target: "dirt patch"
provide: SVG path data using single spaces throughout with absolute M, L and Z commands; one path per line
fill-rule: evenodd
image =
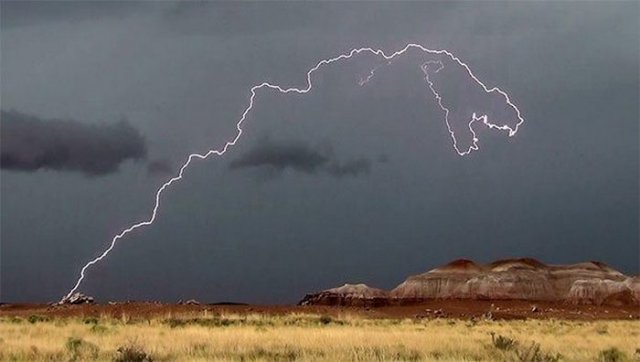
M 518 301 L 514 300 L 490 301 L 446 300 L 432 300 L 409 305 L 371 307 L 274 305 L 212 304 L 191 305 L 187 304 L 168 304 L 145 302 L 132 302 L 84 305 L 58 305 L 54 306 L 38 304 L 5 304 L 0 306 L 0 317 L 28 317 L 32 315 L 39 315 L 53 317 L 99 317 L 103 316 L 147 319 L 151 318 L 202 313 L 206 311 L 213 313 L 228 314 L 255 314 L 282 315 L 299 313 L 338 316 L 348 314 L 369 318 L 388 318 L 393 319 L 414 318 L 501 319 L 507 320 L 516 319 L 550 319 L 583 320 L 640 320 L 640 308 L 625 306 L 572 305 L 564 303 Z

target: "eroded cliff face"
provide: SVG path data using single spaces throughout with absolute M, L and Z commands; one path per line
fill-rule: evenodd
M 485 266 L 474 264 L 470 268 L 471 261 L 455 261 L 446 265 L 416 276 L 411 276 L 390 292 L 391 298 L 436 299 L 516 299 L 549 300 L 555 299 L 555 291 L 549 280 L 549 270 L 537 262 L 526 259 L 499 261 Z
M 362 285 L 347 285 L 306 296 L 301 303 L 310 304 L 351 305 L 380 305 L 398 303 L 408 303 L 432 299 L 466 299 L 556 301 L 577 304 L 591 304 L 640 305 L 640 277 L 629 277 L 599 262 L 589 262 L 567 265 L 548 265 L 530 258 L 500 260 L 486 265 L 478 264 L 470 260 L 460 259 L 422 274 L 408 277 L 405 281 L 389 292 Z
M 625 280 L 624 282 L 630 290 L 634 298 L 638 301 L 640 301 L 640 276 L 633 276 L 635 277 L 630 277 Z

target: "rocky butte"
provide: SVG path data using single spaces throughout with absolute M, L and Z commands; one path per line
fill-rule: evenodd
M 594 261 L 567 265 L 550 265 L 531 258 L 500 260 L 484 265 L 465 259 L 459 259 L 419 275 L 409 276 L 406 280 L 390 291 L 370 287 L 364 284 L 346 284 L 340 287 L 306 295 L 298 304 L 303 305 L 379 306 L 394 304 L 408 304 L 437 299 L 547 301 L 574 304 L 609 305 L 640 305 L 640 276 L 628 276 L 602 263 Z

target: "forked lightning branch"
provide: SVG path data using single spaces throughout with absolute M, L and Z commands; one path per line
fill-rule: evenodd
M 335 57 L 320 60 L 316 65 L 307 71 L 306 78 L 306 84 L 303 88 L 286 87 L 266 82 L 253 86 L 250 90 L 250 94 L 247 105 L 236 124 L 237 131 L 234 137 L 226 142 L 223 147 L 216 149 L 211 149 L 203 153 L 196 153 L 190 154 L 180 168 L 178 173 L 161 185 L 155 194 L 155 203 L 149 219 L 131 225 L 113 237 L 109 245 L 100 255 L 86 263 L 82 268 L 79 276 L 73 287 L 63 299 L 68 298 L 78 289 L 85 278 L 88 269 L 104 259 L 114 248 L 118 241 L 134 230 L 153 224 L 159 211 L 162 194 L 172 185 L 182 179 L 185 171 L 196 159 L 204 160 L 212 156 L 222 156 L 239 141 L 243 133 L 243 124 L 253 109 L 258 92 L 271 90 L 284 94 L 292 93 L 303 94 L 310 92 L 313 86 L 312 80 L 315 73 L 327 65 L 349 59 L 364 53 L 372 54 L 380 58 L 383 63 L 371 70 L 367 77 L 359 82 L 361 86 L 369 82 L 375 75 L 375 71 L 384 64 L 391 65 L 393 60 L 405 54 L 408 50 L 412 49 L 429 54 L 447 57 L 464 69 L 470 78 L 482 88 L 488 94 L 498 94 L 503 97 L 507 105 L 513 109 L 517 118 L 514 124 L 498 123 L 481 112 L 473 112 L 469 117 L 468 128 L 472 136 L 472 143 L 465 149 L 461 149 L 459 145 L 449 119 L 450 111 L 444 104 L 441 96 L 436 90 L 430 77 L 430 73 L 436 73 L 443 69 L 443 63 L 438 60 L 429 60 L 421 65 L 427 85 L 444 114 L 444 120 L 453 142 L 453 147 L 460 156 L 464 156 L 478 149 L 478 137 L 473 128 L 474 122 L 481 121 L 483 125 L 489 128 L 507 132 L 509 136 L 514 136 L 517 132 L 519 127 L 524 121 L 518 108 L 512 102 L 508 94 L 497 87 L 490 88 L 480 81 L 467 65 L 448 50 L 432 50 L 418 44 L 410 43 L 400 50 L 387 55 L 383 50 L 366 47 L 353 49 L 347 53 L 342 54 Z

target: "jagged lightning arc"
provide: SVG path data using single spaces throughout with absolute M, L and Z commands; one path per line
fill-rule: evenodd
M 242 125 L 253 107 L 257 91 L 264 88 L 275 90 L 283 94 L 291 93 L 306 94 L 312 89 L 312 74 L 325 65 L 351 58 L 359 53 L 369 53 L 384 58 L 389 65 L 393 59 L 405 53 L 410 49 L 416 49 L 428 54 L 445 55 L 465 69 L 469 76 L 487 93 L 497 93 L 503 96 L 506 102 L 516 113 L 518 120 L 514 127 L 496 124 L 490 122 L 487 115 L 479 116 L 474 112 L 468 125 L 474 140 L 469 148 L 461 151 L 458 147 L 456 137 L 449 123 L 449 109 L 443 105 L 442 98 L 435 89 L 428 73 L 429 66 L 437 64 L 438 68 L 432 71 L 436 73 L 444 67 L 441 61 L 429 61 L 420 66 L 430 89 L 445 115 L 445 122 L 453 142 L 454 149 L 461 157 L 477 149 L 478 138 L 471 125 L 478 120 L 482 120 L 483 124 L 490 128 L 509 132 L 509 136 L 514 136 L 517 132 L 519 127 L 524 121 L 519 110 L 511 101 L 509 95 L 497 87 L 489 88 L 474 75 L 468 66 L 457 57 L 447 50 L 432 50 L 418 44 L 410 43 L 400 50 L 388 55 L 383 50 L 366 47 L 353 49 L 349 52 L 330 58 L 321 60 L 312 68 L 307 71 L 306 84 L 304 88 L 290 87 L 286 88 L 266 82 L 253 86 L 250 90 L 249 102 L 236 125 L 237 133 L 233 139 L 226 142 L 221 149 L 213 149 L 201 154 L 196 153 L 190 154 L 179 170 L 178 174 L 167 181 L 158 189 L 155 195 L 155 202 L 151 216 L 148 220 L 139 222 L 128 227 L 113 237 L 109 246 L 99 256 L 85 264 L 80 271 L 80 275 L 74 286 L 63 299 L 64 300 L 73 294 L 78 289 L 85 277 L 88 268 L 104 259 L 114 248 L 118 240 L 136 229 L 153 224 L 156 219 L 162 193 L 170 186 L 183 178 L 184 172 L 194 159 L 205 159 L 212 155 L 221 156 L 225 154 L 230 147 L 235 145 L 242 135 L 243 131 Z M 379 66 L 373 69 L 366 78 L 358 82 L 361 86 L 367 83 L 373 77 Z

